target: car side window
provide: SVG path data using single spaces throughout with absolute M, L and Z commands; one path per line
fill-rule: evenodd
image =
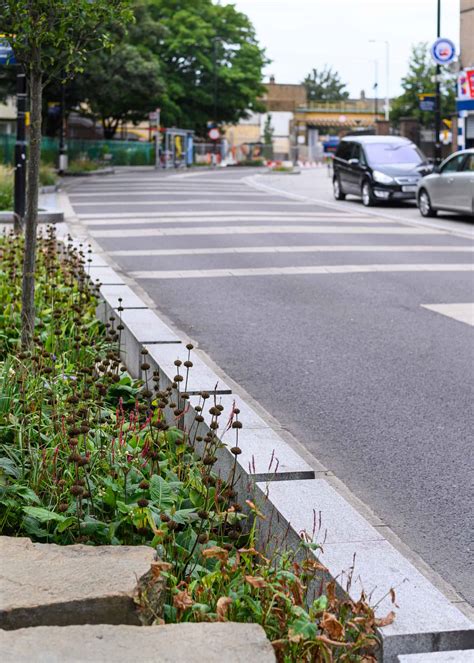
M 350 159 L 356 159 L 360 161 L 360 156 L 361 152 L 360 147 L 357 143 L 354 143 L 352 147 L 354 147 L 353 148 L 350 155 Z
M 441 174 L 446 174 L 450 173 L 457 172 L 465 158 L 465 155 L 461 154 L 452 158 L 443 165 L 440 170 Z
M 352 143 L 351 143 L 344 141 L 342 143 L 341 141 L 338 157 L 346 161 L 348 161 L 351 157 L 352 147 Z
M 364 150 L 362 146 L 359 146 L 359 158 L 358 156 L 361 165 L 366 166 L 367 166 L 367 160 L 365 156 Z
M 469 154 L 467 157 L 462 169 L 464 171 L 474 172 L 474 154 Z

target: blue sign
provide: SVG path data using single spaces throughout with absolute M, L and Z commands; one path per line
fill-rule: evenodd
M 448 64 L 454 60 L 456 55 L 456 51 L 454 43 L 450 40 L 445 38 L 438 38 L 433 44 L 431 48 L 431 56 L 435 63 L 441 65 Z
M 419 94 L 419 106 L 420 110 L 425 111 L 435 111 L 435 95 L 427 94 Z
M 16 64 L 16 60 L 14 55 L 13 50 L 8 41 L 4 39 L 0 39 L 0 65 L 9 65 Z

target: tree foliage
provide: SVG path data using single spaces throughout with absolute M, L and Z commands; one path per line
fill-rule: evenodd
M 162 122 L 168 126 L 182 126 L 204 134 L 207 122 L 226 123 L 236 123 L 250 111 L 265 110 L 258 98 L 263 95 L 262 70 L 267 61 L 263 50 L 259 47 L 253 26 L 246 15 L 237 11 L 233 5 L 216 5 L 210 0 L 139 0 L 136 11 L 137 23 L 129 33 L 133 44 L 140 40 L 159 57 L 165 88 L 160 105 L 162 110 Z M 141 30 L 141 25 L 148 26 L 146 30 Z
M 428 44 L 424 41 L 413 46 L 408 65 L 408 72 L 402 79 L 402 85 L 403 93 L 392 102 L 391 109 L 391 120 L 397 122 L 404 116 L 414 117 L 424 126 L 431 126 L 434 122 L 434 113 L 420 110 L 419 105 L 419 93 L 435 93 L 435 83 L 433 79 L 436 73 L 436 67 L 431 58 Z M 448 70 L 442 67 L 441 98 L 441 109 L 442 117 L 449 117 L 455 110 L 455 76 Z
M 16 58 L 26 73 L 29 85 L 31 118 L 25 227 L 25 247 L 23 269 L 22 298 L 22 345 L 27 348 L 32 344 L 35 321 L 34 295 L 35 289 L 36 233 L 38 210 L 39 175 L 41 151 L 42 116 L 42 95 L 44 85 L 56 76 L 72 76 L 82 68 L 87 52 L 93 48 L 103 47 L 109 39 L 104 27 L 114 22 L 121 23 L 132 19 L 128 0 L 76 0 L 69 2 L 57 0 L 0 0 L 0 14 L 2 21 L 2 31 L 9 36 Z
M 111 51 L 100 50 L 88 59 L 87 67 L 79 78 L 75 87 L 75 96 L 80 98 L 88 112 L 93 118 L 97 118 L 101 121 L 106 139 L 112 139 L 120 122 L 124 121 L 138 123 L 147 117 L 150 111 L 158 107 L 164 87 L 157 58 L 128 43 L 114 47 Z
M 341 81 L 339 74 L 326 64 L 323 69 L 313 68 L 312 72 L 305 77 L 303 84 L 306 89 L 308 101 L 337 101 L 349 98 L 349 93 L 346 89 L 346 84 Z

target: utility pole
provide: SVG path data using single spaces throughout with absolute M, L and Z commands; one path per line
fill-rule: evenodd
M 374 97 L 374 111 L 375 119 L 377 119 L 378 113 L 378 61 L 374 59 L 374 87 L 373 85 L 375 99 Z
M 440 83 L 440 76 L 441 68 L 440 64 L 436 64 L 435 89 L 435 97 L 434 130 L 435 134 L 434 149 L 434 156 L 435 164 L 439 164 L 441 160 L 441 145 L 440 141 L 441 123 L 441 106 Z M 437 5 L 437 38 L 440 39 L 441 27 L 441 0 L 438 0 Z
M 26 152 L 26 123 L 27 101 L 27 92 L 26 75 L 23 70 L 22 66 L 18 63 L 17 67 L 16 84 L 17 106 L 17 123 L 15 149 L 14 192 L 14 225 L 16 233 L 21 231 L 25 214 L 26 188 L 26 169 L 27 165 Z
M 66 137 L 66 112 L 65 108 L 66 104 L 66 87 L 64 81 L 61 84 L 61 107 L 60 124 L 59 147 L 59 166 L 58 170 L 61 175 L 68 169 L 68 161 Z
M 160 146 L 161 142 L 160 123 L 160 119 L 161 109 L 157 108 L 155 112 L 156 114 L 156 123 L 155 146 L 155 169 L 159 169 L 161 164 L 160 163 Z

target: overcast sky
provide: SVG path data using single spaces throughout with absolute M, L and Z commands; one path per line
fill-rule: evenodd
M 405 74 L 411 46 L 420 41 L 432 42 L 436 37 L 436 22 L 437 0 L 233 0 L 228 2 L 224 0 L 228 4 L 233 4 L 248 15 L 255 26 L 260 43 L 266 48 L 267 56 L 273 61 L 265 70 L 266 76 L 274 74 L 278 83 L 299 83 L 313 67 L 319 68 L 326 63 L 333 66 L 348 85 L 351 96 L 358 96 L 363 88 L 370 97 L 374 80 L 374 60 L 378 59 L 379 83 L 379 96 L 385 96 L 385 44 L 369 44 L 370 39 L 388 40 L 390 44 L 390 95 L 399 95 L 401 77 Z M 442 0 L 441 36 L 451 38 L 459 48 L 459 0 Z

